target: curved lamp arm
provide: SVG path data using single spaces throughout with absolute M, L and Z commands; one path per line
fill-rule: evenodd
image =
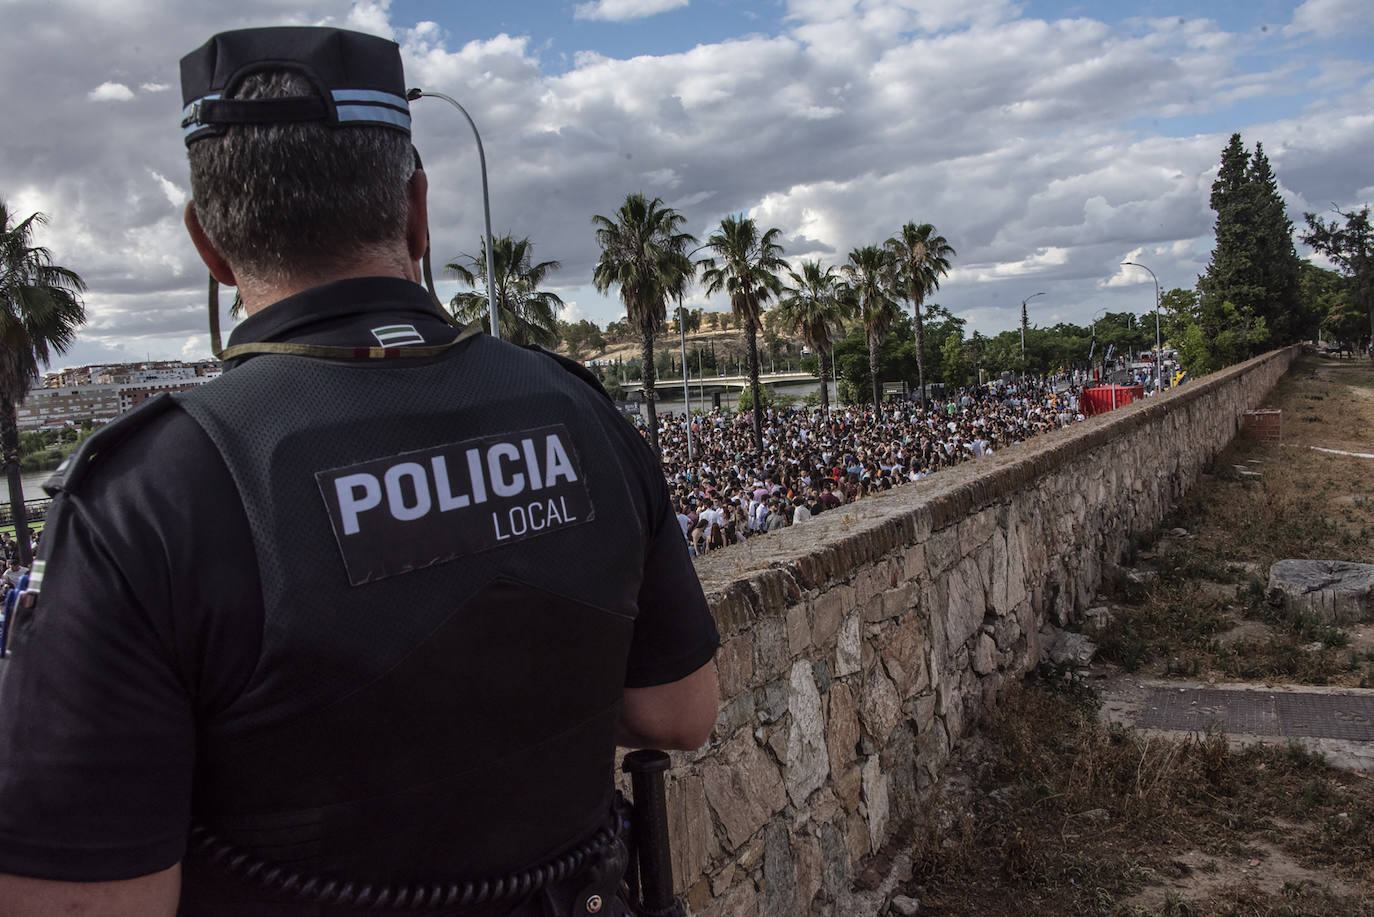
M 477 128 L 474 121 L 464 107 L 454 99 L 446 94 L 427 91 L 417 88 L 411 88 L 407 93 L 407 99 L 412 101 L 425 97 L 434 97 L 450 103 L 464 116 L 472 130 L 477 145 L 481 173 L 485 231 L 486 237 L 486 268 L 491 334 L 494 338 L 500 339 L 497 303 L 495 292 L 493 239 L 491 225 L 487 172 L 484 148 Z

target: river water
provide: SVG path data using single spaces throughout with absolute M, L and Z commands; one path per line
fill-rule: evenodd
M 22 473 L 21 477 L 24 495 L 26 501 L 42 498 L 46 496 L 42 489 L 42 483 L 48 479 L 53 472 L 50 470 L 46 471 Z M 7 502 L 8 499 L 7 482 L 0 489 L 0 493 Z

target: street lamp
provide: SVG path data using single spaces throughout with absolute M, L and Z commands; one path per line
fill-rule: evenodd
M 1123 261 L 1121 265 L 1139 267 L 1149 272 L 1154 282 L 1155 292 L 1155 315 L 1156 333 L 1155 364 L 1155 390 L 1157 395 L 1162 389 L 1161 367 L 1162 349 L 1159 320 L 1160 302 L 1159 284 L 1156 276 L 1152 270 L 1146 266 L 1135 262 Z
M 1031 295 L 1022 301 L 1020 345 L 1024 373 L 1025 339 L 1025 334 L 1028 323 L 1028 317 L 1027 304 L 1029 300 L 1042 295 L 1047 295 L 1043 291 Z
M 481 173 L 486 240 L 487 281 L 491 334 L 493 338 L 500 339 L 495 289 L 493 239 L 491 225 L 487 171 L 483 145 L 474 121 L 464 107 L 453 98 L 442 93 L 425 91 L 419 88 L 412 88 L 407 93 L 407 101 L 414 101 L 424 97 L 434 97 L 445 101 L 457 108 L 470 125 L 477 145 Z
M 678 301 L 678 317 L 681 339 L 681 351 L 683 366 L 683 382 L 685 413 L 685 424 L 689 457 L 689 463 L 694 460 L 694 456 L 691 425 L 691 404 L 685 341 L 685 311 L 682 300 L 684 283 L 676 290 Z M 698 246 L 684 256 L 691 265 L 691 276 L 695 276 L 696 264 L 690 262 L 691 257 L 703 249 L 709 247 L 709 243 Z M 704 400 L 704 382 L 702 394 Z

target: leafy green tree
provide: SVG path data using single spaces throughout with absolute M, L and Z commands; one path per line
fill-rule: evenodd
M 777 240 L 782 231 L 774 226 L 760 235 L 755 220 L 741 216 L 725 216 L 718 229 L 705 243 L 716 255 L 702 260 L 704 286 L 707 297 L 723 290 L 729 297 L 733 312 L 747 334 L 750 386 L 756 407 L 760 405 L 759 362 L 757 340 L 761 315 L 767 301 L 781 293 L 782 283 L 779 274 L 789 268 L 782 256 L 783 250 Z M 753 434 L 755 450 L 762 452 L 762 409 L 753 411 Z
M 561 265 L 558 261 L 532 262 L 532 244 L 527 237 L 516 241 L 510 234 L 493 238 L 493 264 L 498 317 L 502 339 L 521 345 L 533 344 L 553 349 L 558 343 L 557 318 L 564 305 L 560 297 L 540 288 L 549 272 L 558 270 Z M 474 291 L 455 294 L 450 301 L 450 308 L 455 318 L 463 322 L 480 322 L 489 332 L 490 320 L 486 278 L 486 242 L 482 238 L 477 255 L 462 255 L 463 261 L 450 262 L 444 267 L 472 287 Z
M 1300 282 L 1300 287 L 1305 309 L 1314 316 L 1320 330 L 1327 339 L 1352 342 L 1362 339 L 1368 332 L 1367 319 L 1355 302 L 1352 281 L 1338 272 L 1320 267 L 1304 260 Z
M 942 374 L 945 384 L 956 387 L 962 387 L 970 384 L 972 372 L 963 344 L 961 337 L 958 333 L 951 333 L 945 339 L 941 349 L 942 359 Z
M 950 270 L 950 259 L 957 254 L 944 237 L 937 234 L 931 223 L 916 224 L 912 221 L 904 225 L 898 234 L 887 240 L 885 246 L 892 256 L 895 285 L 912 305 L 915 325 L 919 383 L 924 404 L 926 390 L 924 328 L 922 304 L 928 295 L 939 288 L 939 280 Z
M 1374 345 L 1374 230 L 1370 222 L 1370 208 L 1366 206 L 1359 210 L 1343 211 L 1335 210 L 1344 223 L 1334 219 L 1327 221 L 1312 213 L 1304 214 L 1308 229 L 1302 235 L 1303 242 L 1324 255 L 1350 278 L 1350 291 L 1357 309 L 1368 317 L 1370 340 Z M 1369 356 L 1374 361 L 1374 346 L 1369 347 Z
M 597 243 L 603 250 L 594 270 L 593 281 L 598 291 L 604 293 L 614 285 L 619 287 L 629 322 L 639 330 L 641 338 L 641 365 L 644 371 L 644 393 L 649 405 L 650 442 L 655 452 L 659 452 L 658 423 L 654 401 L 654 340 L 665 319 L 668 298 L 681 288 L 695 268 L 685 253 L 696 240 L 689 234 L 679 232 L 685 217 L 656 198 L 649 200 L 641 193 L 631 193 L 619 209 L 614 219 L 599 215 L 593 217 Z
M 881 384 L 879 350 L 892 324 L 901 313 L 899 307 L 889 292 L 892 287 L 895 266 L 891 252 L 874 244 L 851 250 L 847 263 L 842 268 L 850 294 L 856 302 L 867 340 L 869 356 L 869 370 L 875 414 L 881 411 Z M 919 362 L 920 346 L 917 350 Z
M 852 330 L 834 345 L 833 358 L 840 384 L 841 400 L 853 403 L 868 400 L 871 396 L 872 374 L 868 334 L 861 322 L 856 322 Z M 917 376 L 917 364 L 913 319 L 894 302 L 893 319 L 878 349 L 878 375 L 881 380 L 906 382 L 914 387 Z
M 822 266 L 819 260 L 803 260 L 800 264 L 801 271 L 789 270 L 791 285 L 785 288 L 777 313 L 781 323 L 801 336 L 817 355 L 820 384 L 820 404 L 825 411 L 829 411 L 827 377 L 836 334 L 842 329 L 843 320 L 853 314 L 853 304 L 841 294 L 841 283 L 835 266 Z
M 955 316 L 938 303 L 928 303 L 923 306 L 923 343 L 921 355 L 926 367 L 941 368 L 944 364 L 943 344 L 950 335 L 956 335 L 962 340 L 965 324 L 965 320 Z M 918 361 L 916 374 L 911 381 L 918 381 L 920 372 Z M 915 346 L 915 335 L 913 331 L 913 349 Z M 940 378 L 944 378 L 941 369 Z
M 606 340 L 600 328 L 593 322 L 584 318 L 574 323 L 558 322 L 558 331 L 560 338 L 568 343 L 570 347 L 595 352 L 603 351 L 606 346 Z
M 86 285 L 78 274 L 54 263 L 49 249 L 32 244 L 35 227 L 47 221 L 40 212 L 18 221 L 5 202 L 0 199 L 0 448 L 3 452 L 8 481 L 11 510 L 22 563 L 30 566 L 29 539 L 22 484 L 16 410 L 54 353 L 61 356 L 69 348 L 86 316 L 82 296 Z
M 703 313 L 702 309 L 690 310 L 680 304 L 675 313 L 675 320 L 681 327 L 685 325 L 685 331 L 689 334 L 697 332 L 701 328 Z
M 1264 317 L 1255 314 L 1254 310 L 1227 301 L 1207 317 L 1207 324 L 1189 323 L 1184 327 L 1181 341 L 1177 345 L 1180 363 L 1190 376 L 1198 377 L 1244 360 L 1264 347 L 1270 338 Z

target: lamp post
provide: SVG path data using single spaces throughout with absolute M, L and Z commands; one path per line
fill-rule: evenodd
M 467 121 L 471 128 L 477 145 L 481 173 L 485 229 L 486 266 L 491 336 L 500 339 L 497 302 L 495 292 L 493 240 L 491 225 L 487 171 L 483 145 L 474 121 L 464 107 L 453 98 L 443 93 L 425 91 L 418 88 L 412 88 L 407 93 L 407 101 L 414 101 L 424 97 L 434 97 L 445 101 L 457 108 Z
M 1146 266 L 1135 262 L 1123 261 L 1122 266 L 1135 266 L 1146 270 L 1151 275 L 1155 289 L 1155 311 L 1156 337 L 1155 360 L 1155 390 L 1157 395 L 1162 389 L 1161 367 L 1162 349 L 1159 320 L 1160 302 L 1159 284 L 1156 276 L 1152 270 Z
M 1024 373 L 1025 341 L 1025 335 L 1028 322 L 1028 316 L 1027 303 L 1033 298 L 1047 294 L 1042 291 L 1032 295 L 1022 300 L 1020 342 L 1020 346 Z
M 689 462 L 694 461 L 694 456 L 691 425 L 691 403 L 686 353 L 685 334 L 685 310 L 682 303 L 683 285 L 676 290 L 678 301 L 678 320 L 681 338 L 681 350 L 683 365 L 683 383 L 685 414 L 685 425 L 689 457 Z M 709 243 L 699 246 L 686 254 L 685 258 L 691 265 L 691 271 L 688 276 L 695 276 L 696 263 L 690 262 L 691 257 L 703 249 L 709 247 Z M 704 400 L 704 383 L 702 392 Z

